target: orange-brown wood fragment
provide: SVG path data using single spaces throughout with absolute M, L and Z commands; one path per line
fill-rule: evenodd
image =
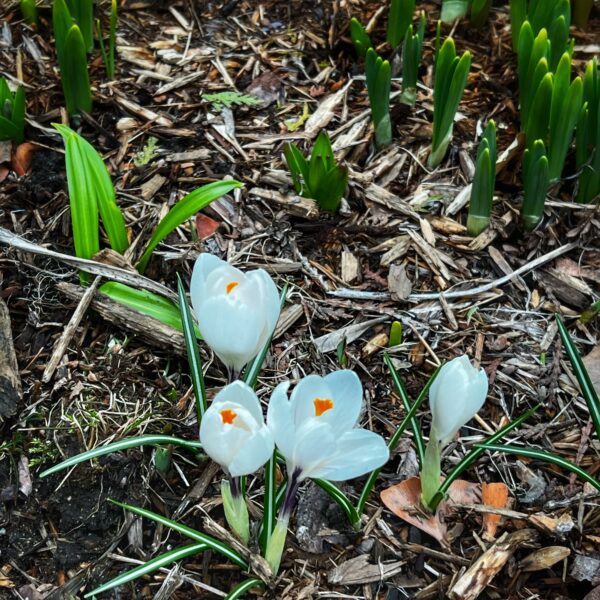
M 494 483 L 483 483 L 481 488 L 482 504 L 496 508 L 503 509 L 507 507 L 508 499 L 508 487 L 503 483 L 498 482 Z M 493 541 L 496 535 L 497 529 L 502 519 L 501 515 L 490 513 L 484 513 L 483 518 L 483 538 L 487 541 Z

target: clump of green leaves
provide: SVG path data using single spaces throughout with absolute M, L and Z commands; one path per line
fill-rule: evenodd
M 154 136 L 150 136 L 146 142 L 142 150 L 136 153 L 133 159 L 134 165 L 137 167 L 142 167 L 146 165 L 152 161 L 156 155 L 158 139 Z
M 372 118 L 375 130 L 375 139 L 377 147 L 381 148 L 390 144 L 392 140 L 392 132 L 390 112 L 391 72 L 390 62 L 382 59 L 373 48 L 369 48 L 366 54 L 366 61 L 365 65 L 367 86 Z
M 402 102 L 411 106 L 415 104 L 416 100 L 417 86 L 417 78 L 419 66 L 421 61 L 424 37 L 426 19 L 423 11 L 420 16 L 417 30 L 414 34 L 414 26 L 410 24 L 404 40 L 402 58 L 403 63 L 402 72 L 402 93 L 400 98 Z
M 84 37 L 82 29 L 75 22 L 65 0 L 54 0 L 53 9 L 53 24 L 56 48 L 64 96 L 68 113 L 74 115 L 82 111 L 89 112 L 92 106 L 92 99 L 88 71 L 86 50 L 88 46 Z M 83 10 L 82 22 L 87 24 L 87 15 Z M 77 7 L 83 9 L 85 3 L 76 3 Z
M 211 104 L 214 110 L 221 111 L 224 107 L 229 108 L 233 106 L 252 106 L 260 104 L 260 100 L 255 96 L 234 91 L 227 91 L 211 94 L 204 94 L 203 99 Z
M 391 47 L 395 48 L 400 45 L 406 34 L 408 29 L 412 22 L 413 15 L 415 8 L 415 0 L 390 0 L 390 6 L 387 27 L 387 40 Z
M 445 156 L 452 137 L 454 120 L 457 109 L 464 92 L 471 64 L 471 55 L 467 50 L 461 57 L 457 56 L 454 40 L 449 36 L 436 54 L 434 86 L 434 108 L 432 146 L 428 161 L 428 166 L 433 168 L 439 165 Z M 438 40 L 439 38 L 439 23 L 438 25 Z
M 511 27 L 513 44 L 513 49 L 520 52 L 519 48 L 522 26 L 527 20 L 530 24 L 535 37 L 545 28 L 551 46 L 551 50 L 548 55 L 549 68 L 552 72 L 557 66 L 563 53 L 567 51 L 572 55 L 573 41 L 569 42 L 569 30 L 571 18 L 570 0 L 510 0 Z
M 478 149 L 475 173 L 472 186 L 467 224 L 467 230 L 470 236 L 476 236 L 489 226 L 492 207 L 495 184 L 496 154 L 496 126 L 494 121 L 490 120 L 487 125 L 482 139 Z
M 353 17 L 350 22 L 350 32 L 352 41 L 357 54 L 361 58 L 365 58 L 367 51 L 373 47 L 369 34 L 366 31 L 364 27 L 357 19 Z
M 13 95 L 6 80 L 0 77 L 0 140 L 11 140 L 17 143 L 23 142 L 24 138 L 25 108 L 25 95 L 24 90 L 20 85 Z
M 285 144 L 284 149 L 284 155 L 291 174 L 294 187 L 298 194 L 315 200 L 321 209 L 333 212 L 337 211 L 347 187 L 348 177 L 348 169 L 336 163 L 330 140 L 328 134 L 323 130 L 316 139 L 310 158 L 305 158 L 299 148 L 293 143 Z
M 576 198 L 578 202 L 587 203 L 592 202 L 600 193 L 600 74 L 597 57 L 587 63 L 583 79 L 583 104 L 578 120 L 576 134 L 576 164 L 579 174 L 577 194 Z
M 38 13 L 36 5 L 36 0 L 20 0 L 20 8 L 23 18 L 28 25 L 36 25 L 38 18 Z

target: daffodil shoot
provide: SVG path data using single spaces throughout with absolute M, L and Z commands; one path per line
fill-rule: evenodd
M 357 426 L 363 405 L 363 389 L 358 376 L 352 370 L 340 370 L 324 377 L 310 375 L 300 380 L 288 399 L 289 382 L 282 383 L 275 388 L 269 403 L 267 415 L 267 425 L 273 436 L 277 449 L 286 461 L 288 476 L 286 493 L 276 526 L 267 545 L 266 558 L 275 574 L 278 570 L 289 521 L 300 482 L 308 478 L 313 478 L 340 481 L 356 478 L 382 466 L 389 458 L 389 450 L 384 440 L 380 435 Z
M 195 264 L 191 280 L 190 291 L 193 308 L 202 337 L 235 377 L 249 361 L 258 355 L 274 331 L 280 312 L 280 300 L 276 285 L 266 271 L 259 269 L 245 273 L 213 255 L 205 253 L 200 255 Z
M 431 432 L 425 454 L 421 476 L 422 499 L 425 506 L 429 506 L 440 485 L 441 465 L 441 451 L 455 436 L 461 427 L 473 418 L 484 404 L 488 390 L 488 379 L 484 370 L 475 368 L 466 355 L 462 355 L 443 365 L 430 388 L 429 397 L 432 420 Z

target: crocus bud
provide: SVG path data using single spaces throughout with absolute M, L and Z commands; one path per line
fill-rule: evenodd
M 481 408 L 486 398 L 488 390 L 488 379 L 483 369 L 477 369 L 471 365 L 470 360 L 465 354 L 443 365 L 430 388 L 429 398 L 432 415 L 432 435 L 442 446 L 448 444 L 453 438 L 461 427 L 474 417 Z
M 275 389 L 270 399 L 267 416 L 267 424 L 274 437 L 277 447 L 286 460 L 289 476 L 299 482 L 307 477 L 343 481 L 360 476 L 382 466 L 389 459 L 389 451 L 383 437 L 365 429 L 356 428 L 363 402 L 363 389 L 358 377 L 352 370 L 340 370 L 324 377 L 310 375 L 302 379 L 294 389 L 289 400 L 287 394 L 289 382 L 282 383 Z
M 260 352 L 274 331 L 280 312 L 280 303 L 277 289 L 271 277 L 262 268 L 245 273 L 213 255 L 205 253 L 200 255 L 195 264 L 191 280 L 190 291 L 192 303 L 202 337 L 227 367 L 235 373 L 239 373 L 244 366 Z
M 202 418 L 200 430 L 200 440 L 204 451 L 232 477 L 237 477 L 253 473 L 266 463 L 273 453 L 274 445 L 272 434 L 265 425 L 259 400 L 251 387 L 239 380 L 223 388 L 215 397 Z

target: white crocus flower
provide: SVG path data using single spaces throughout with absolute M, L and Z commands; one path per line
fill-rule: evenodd
M 287 529 L 299 483 L 306 478 L 314 478 L 342 481 L 363 475 L 380 467 L 389 459 L 389 449 L 381 436 L 365 429 L 356 428 L 363 404 L 363 390 L 358 376 L 351 370 L 341 370 L 323 377 L 312 375 L 303 378 L 294 389 L 289 400 L 287 394 L 289 383 L 281 383 L 274 391 L 270 400 L 267 415 L 267 426 L 271 429 L 277 448 L 287 462 L 288 482 L 285 497 L 274 529 L 267 543 L 266 556 L 273 573 L 277 573 L 286 539 Z
M 432 384 L 429 393 L 430 408 L 432 413 L 432 427 L 424 458 L 421 474 L 422 501 L 426 506 L 430 506 L 440 485 L 441 467 L 441 451 L 454 437 L 460 428 L 473 418 L 484 404 L 488 390 L 488 379 L 484 370 L 473 367 L 469 359 L 465 354 L 443 365 Z
M 265 425 L 259 400 L 252 388 L 242 381 L 236 381 L 223 388 L 216 396 L 202 418 L 200 429 L 200 440 L 206 454 L 223 467 L 231 479 L 222 481 L 221 488 L 225 517 L 231 528 L 245 544 L 249 542 L 249 520 L 247 507 L 241 488 L 239 477 L 253 473 L 266 463 L 273 454 L 274 446 L 272 434 Z
M 199 256 L 194 266 L 190 288 L 191 301 L 202 337 L 227 367 L 235 374 L 239 373 L 244 366 L 260 352 L 274 331 L 280 312 L 280 303 L 278 291 L 271 277 L 262 268 L 245 273 L 213 255 L 205 253 Z
M 267 424 L 273 435 L 277 448 L 286 460 L 289 475 L 300 481 L 309 477 L 338 481 L 355 478 L 382 466 L 389 459 L 389 451 L 383 437 L 365 429 L 355 428 L 359 418 L 363 402 L 363 389 L 358 377 L 352 370 L 340 370 L 324 377 L 310 375 L 302 379 L 294 389 L 289 400 L 287 394 L 289 382 L 282 383 L 275 389 L 270 399 L 267 416 Z
M 488 390 L 488 379 L 484 370 L 473 367 L 467 355 L 462 355 L 443 365 L 431 386 L 429 394 L 429 399 L 432 416 L 432 431 L 439 442 L 443 445 L 448 444 L 454 437 L 460 428 L 473 418 L 484 404 Z
M 200 429 L 200 440 L 204 451 L 232 477 L 237 477 L 253 473 L 268 461 L 274 450 L 273 436 L 265 424 L 259 400 L 250 386 L 239 380 L 224 387 L 215 397 L 202 418 Z

